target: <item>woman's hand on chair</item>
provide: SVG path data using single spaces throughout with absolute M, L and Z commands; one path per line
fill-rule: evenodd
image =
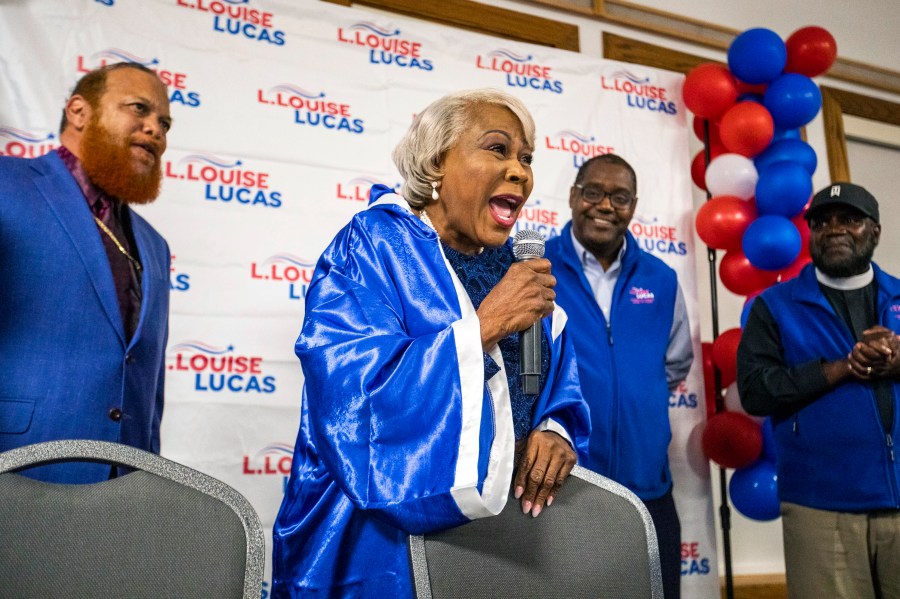
M 532 431 L 526 441 L 525 448 L 520 457 L 514 483 L 514 497 L 520 499 L 523 512 L 537 518 L 545 505 L 550 506 L 566 478 L 576 463 L 576 454 L 567 441 L 555 432 L 549 431 Z

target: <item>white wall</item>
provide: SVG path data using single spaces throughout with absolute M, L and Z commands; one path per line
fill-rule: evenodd
M 891 0 L 832 0 L 787 2 L 783 0 L 756 0 L 749 2 L 729 0 L 628 0 L 632 3 L 739 30 L 755 27 L 767 27 L 785 38 L 797 29 L 809 25 L 816 25 L 827 29 L 837 39 L 840 57 L 893 69 L 900 54 L 900 39 L 896 34 L 900 21 L 900 4 Z

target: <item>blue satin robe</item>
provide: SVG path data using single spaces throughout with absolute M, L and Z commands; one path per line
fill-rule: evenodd
M 373 204 L 342 229 L 320 259 L 306 297 L 306 316 L 296 347 L 305 376 L 301 418 L 290 480 L 273 532 L 274 552 L 273 597 L 413 597 L 406 547 L 407 536 L 448 528 L 500 513 L 506 502 L 513 473 L 514 437 L 508 387 L 504 370 L 485 381 L 479 322 L 468 296 L 444 257 L 436 233 L 414 216 L 400 197 L 383 188 L 372 190 Z M 566 314 L 559 309 L 542 323 L 552 342 L 551 367 L 545 387 L 535 406 L 533 424 L 563 428 L 580 452 L 585 448 L 590 425 L 587 407 L 581 394 L 572 344 L 562 332 Z M 490 355 L 502 367 L 500 351 L 495 345 Z

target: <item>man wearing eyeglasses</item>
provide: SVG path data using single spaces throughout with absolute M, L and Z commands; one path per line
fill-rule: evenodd
M 738 350 L 738 381 L 741 400 L 748 413 L 772 417 L 776 446 L 788 593 L 791 598 L 822 597 L 900 597 L 900 455 L 895 455 L 894 440 L 898 435 L 898 400 L 900 396 L 900 280 L 887 274 L 871 261 L 881 233 L 877 200 L 862 186 L 842 182 L 833 184 L 816 193 L 805 216 L 810 226 L 809 250 L 813 261 L 796 278 L 767 290 L 753 303 Z
M 547 242 L 545 257 L 550 258 L 557 281 L 555 301 L 567 311 L 576 353 L 582 390 L 591 410 L 592 430 L 586 455 L 579 455 L 579 464 L 619 482 L 634 492 L 647 506 L 657 531 L 666 599 L 680 597 L 681 559 L 680 524 L 672 495 L 672 483 L 667 454 L 671 435 L 668 412 L 670 392 L 687 376 L 693 357 L 688 317 L 675 272 L 661 260 L 642 250 L 628 230 L 637 203 L 635 170 L 620 156 L 608 154 L 591 158 L 582 165 L 570 190 L 571 222 L 566 225 L 559 236 Z

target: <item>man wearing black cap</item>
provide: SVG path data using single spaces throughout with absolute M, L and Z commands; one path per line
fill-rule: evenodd
M 806 267 L 797 278 L 768 289 L 753 303 L 738 350 L 738 383 L 742 405 L 752 415 L 771 416 L 776 446 L 779 495 L 781 503 L 788 593 L 790 598 L 857 598 L 900 597 L 900 455 L 895 456 L 894 441 L 900 434 L 898 424 L 900 389 L 900 280 L 883 272 L 871 259 L 881 233 L 877 201 L 865 188 L 850 183 L 836 183 L 816 193 L 806 214 L 810 229 L 809 247 L 813 265 Z

